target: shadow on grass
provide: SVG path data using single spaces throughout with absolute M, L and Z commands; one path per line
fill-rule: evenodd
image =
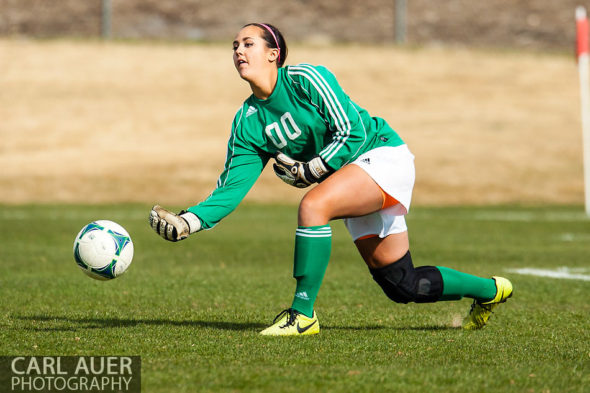
M 115 318 L 79 317 L 81 318 L 57 316 L 44 315 L 40 316 L 17 316 L 14 318 L 24 321 L 32 322 L 30 326 L 21 326 L 13 330 L 48 331 L 77 331 L 81 329 L 93 329 L 127 327 L 131 327 L 143 325 L 150 326 L 172 326 L 206 328 L 235 331 L 245 331 L 249 330 L 258 331 L 263 328 L 267 327 L 267 325 L 258 323 L 251 323 L 216 321 L 181 320 L 153 319 L 129 319 Z M 457 330 L 461 327 L 429 325 L 431 326 L 400 326 L 396 327 L 379 325 L 352 326 L 324 325 L 321 330 L 366 331 L 379 330 L 414 331 L 434 331 Z M 65 326 L 37 326 L 37 323 L 52 323 L 58 324 L 62 324 Z
M 125 327 L 131 327 L 144 325 L 151 326 L 172 326 L 187 327 L 210 328 L 222 330 L 240 331 L 253 330 L 257 330 L 266 327 L 266 325 L 255 323 L 243 323 L 218 321 L 178 320 L 158 319 L 131 319 L 115 318 L 83 317 L 79 318 L 58 316 L 43 315 L 41 316 L 17 316 L 14 318 L 24 321 L 32 322 L 30 326 L 21 326 L 15 329 L 21 330 L 44 331 L 76 331 L 82 329 L 95 329 Z M 62 323 L 66 326 L 36 326 L 36 323 Z
M 324 330 L 356 330 L 360 331 L 365 330 L 385 330 L 408 331 L 436 331 L 453 330 L 457 330 L 462 329 L 459 327 L 430 325 L 432 326 L 400 326 L 396 327 L 388 326 L 377 325 L 365 326 L 331 326 L 329 325 L 320 327 Z

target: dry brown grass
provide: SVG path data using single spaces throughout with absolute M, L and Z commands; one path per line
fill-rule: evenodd
M 0 203 L 45 202 L 137 202 L 191 205 L 206 197 L 214 185 L 225 159 L 225 147 L 233 115 L 250 90 L 232 68 L 230 45 L 178 45 L 86 42 L 0 40 L 1 65 L 0 80 Z M 581 139 L 577 73 L 573 58 L 551 55 L 482 52 L 463 49 L 426 48 L 409 50 L 390 47 L 295 47 L 291 48 L 290 63 L 303 62 L 328 65 L 354 100 L 374 115 L 384 117 L 401 134 L 417 157 L 417 181 L 414 200 L 418 204 L 553 203 L 583 203 Z M 249 200 L 296 202 L 303 194 L 281 183 L 268 168 L 248 196 Z

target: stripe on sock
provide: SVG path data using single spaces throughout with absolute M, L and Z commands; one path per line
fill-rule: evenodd
M 332 233 L 330 226 L 322 226 L 320 227 L 301 227 L 297 228 L 296 232 L 296 236 L 311 237 L 331 237 Z

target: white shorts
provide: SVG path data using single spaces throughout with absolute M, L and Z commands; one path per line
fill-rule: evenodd
M 346 226 L 354 241 L 368 235 L 376 235 L 383 239 L 387 235 L 405 232 L 407 228 L 404 217 L 409 211 L 415 178 L 414 156 L 405 144 L 397 147 L 379 147 L 361 155 L 352 163 L 360 167 L 389 195 L 399 202 L 394 205 L 365 216 L 343 219 Z

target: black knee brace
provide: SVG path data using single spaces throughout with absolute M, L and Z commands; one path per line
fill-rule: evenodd
M 409 250 L 401 259 L 384 267 L 376 269 L 370 269 L 373 278 L 381 287 L 386 295 L 392 300 L 399 303 L 404 303 L 413 302 L 420 303 L 435 302 L 440 299 L 443 291 L 443 285 L 442 276 L 439 270 L 433 266 L 425 266 L 414 268 Z

